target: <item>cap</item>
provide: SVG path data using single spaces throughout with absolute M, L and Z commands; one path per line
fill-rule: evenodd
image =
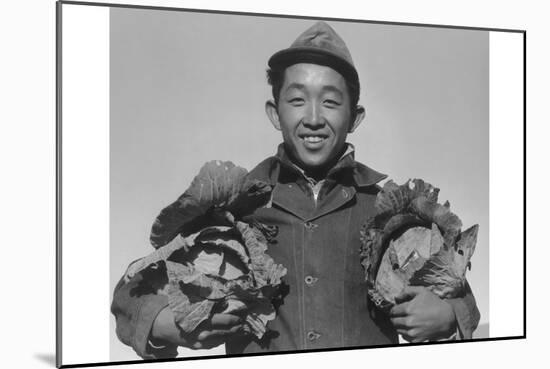
M 319 21 L 303 33 L 294 41 L 290 47 L 277 52 L 269 59 L 268 64 L 271 69 L 284 68 L 297 63 L 310 63 L 328 66 L 334 69 L 344 76 L 346 79 L 350 79 L 358 84 L 358 75 L 356 70 L 350 53 L 343 39 L 325 22 Z

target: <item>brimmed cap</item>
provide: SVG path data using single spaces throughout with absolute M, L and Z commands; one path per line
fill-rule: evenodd
M 310 63 L 328 66 L 336 70 L 346 78 L 359 84 L 358 75 L 356 70 L 350 53 L 343 39 L 325 22 L 319 21 L 299 36 L 292 44 L 289 48 L 281 50 L 276 53 L 269 59 L 268 64 L 271 69 L 283 69 L 291 65 L 299 63 Z

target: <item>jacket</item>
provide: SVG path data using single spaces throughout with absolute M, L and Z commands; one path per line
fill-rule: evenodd
M 398 336 L 387 316 L 376 309 L 367 297 L 363 270 L 359 261 L 360 229 L 367 219 L 374 214 L 374 204 L 379 188 L 376 184 L 387 177 L 355 161 L 352 152 L 346 153 L 329 172 L 318 192 L 314 191 L 311 182 L 287 157 L 281 145 L 277 155 L 266 159 L 249 173 L 249 178 L 265 181 L 273 186 L 271 206 L 258 209 L 243 220 L 248 221 L 254 220 L 278 228 L 276 243 L 270 244 L 268 252 L 274 260 L 287 268 L 282 303 L 277 303 L 277 318 L 268 324 L 268 331 L 260 342 L 249 336 L 236 336 L 226 343 L 227 354 L 252 353 L 270 351 L 290 351 L 328 348 L 385 345 L 398 343 Z M 141 273 L 128 283 L 121 282 L 115 289 L 112 311 L 117 320 L 117 333 L 122 342 L 132 346 L 139 355 L 145 358 L 172 357 L 177 355 L 176 347 L 166 344 L 156 348 L 148 343 L 148 336 L 156 315 L 167 305 L 167 298 L 153 293 L 137 295 L 130 292 L 144 278 Z M 448 300 L 453 307 L 461 336 L 470 339 L 480 319 L 473 295 L 469 291 L 463 298 Z

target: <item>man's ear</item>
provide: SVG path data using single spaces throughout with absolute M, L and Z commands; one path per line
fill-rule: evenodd
M 357 105 L 356 108 L 355 114 L 355 118 L 351 125 L 350 126 L 349 133 L 351 133 L 355 131 L 355 130 L 360 124 L 363 120 L 365 116 L 366 112 L 364 107 L 360 105 Z
M 268 100 L 265 104 L 265 108 L 266 114 L 274 127 L 278 130 L 280 131 L 281 129 L 278 112 L 277 111 L 277 107 L 276 103 L 272 100 Z

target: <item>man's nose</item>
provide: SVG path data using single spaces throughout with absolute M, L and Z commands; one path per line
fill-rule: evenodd
M 312 128 L 318 128 L 324 125 L 325 123 L 322 114 L 321 110 L 317 104 L 311 104 L 307 110 L 306 116 L 304 118 L 303 122 L 305 126 Z

